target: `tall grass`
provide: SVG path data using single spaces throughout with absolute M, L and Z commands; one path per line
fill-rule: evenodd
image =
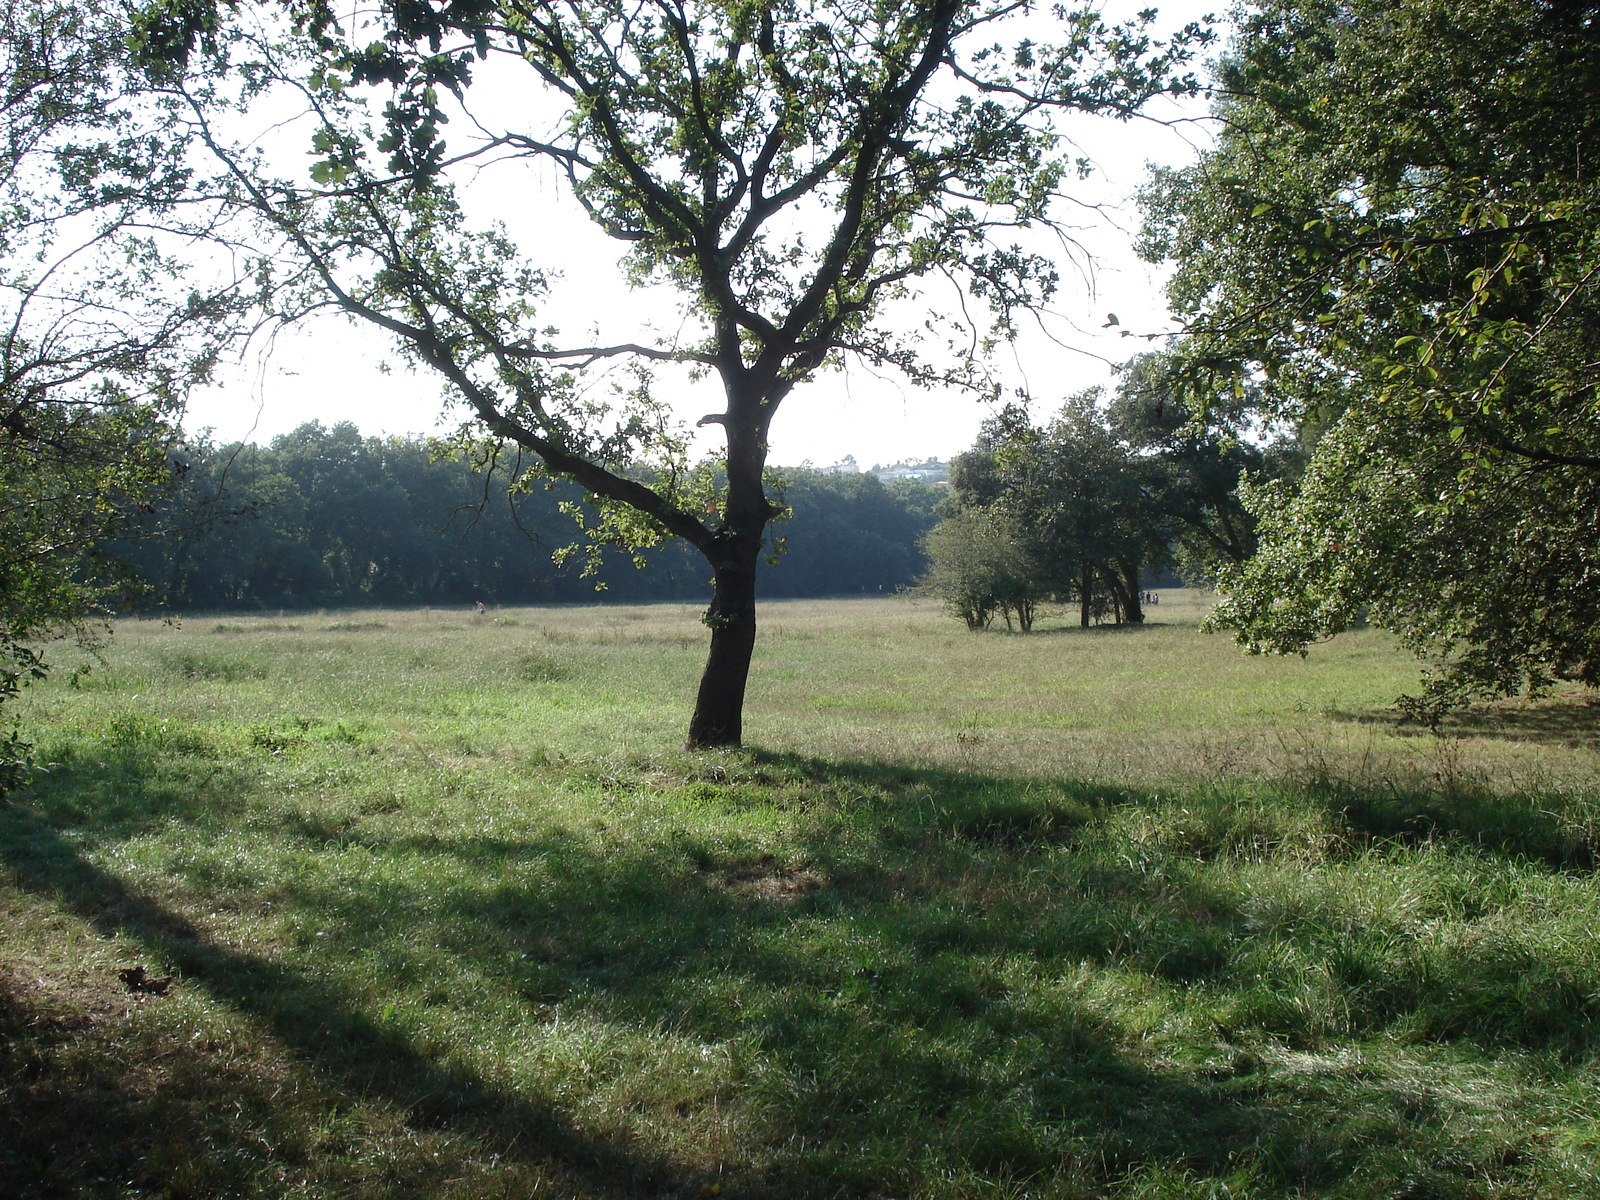
M 1591 711 L 1582 696 L 1474 712 L 1441 734 L 1398 726 L 1384 707 L 1415 675 L 1379 634 L 1363 633 L 1296 661 L 1249 660 L 1193 630 L 1200 600 L 1177 596 L 1147 629 L 970 635 L 921 602 L 792 603 L 767 607 L 744 752 L 690 756 L 677 751 L 703 646 L 695 610 L 684 606 L 351 614 L 123 626 L 105 667 L 72 687 L 64 675 L 27 698 L 44 771 L 1 822 L 0 1195 L 219 1196 L 1579 1197 L 1600 1177 L 1600 802 Z

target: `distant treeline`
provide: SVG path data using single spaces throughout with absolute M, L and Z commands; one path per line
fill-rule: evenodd
M 172 494 L 148 518 L 143 534 L 115 547 L 143 581 L 142 605 L 161 609 L 267 609 L 332 605 L 593 602 L 598 582 L 606 598 L 619 601 L 700 600 L 709 596 L 709 568 L 698 555 L 676 541 L 647 552 L 641 569 L 624 553 L 606 551 L 598 575 L 581 577 L 582 555 L 559 567 L 550 553 L 579 539 L 578 525 L 560 505 L 582 500 L 580 491 L 564 483 L 508 497 L 506 470 L 490 472 L 463 453 L 437 458 L 424 437 L 363 437 L 354 425 L 311 423 L 266 445 L 198 443 L 179 450 Z M 793 516 L 771 530 L 785 548 L 775 565 L 764 567 L 763 595 L 795 597 L 886 591 L 915 582 L 926 566 L 919 540 L 935 523 L 942 489 L 913 481 L 881 482 L 874 476 L 785 469 L 783 497 Z

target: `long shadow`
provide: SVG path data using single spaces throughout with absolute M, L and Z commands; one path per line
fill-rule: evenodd
M 1592 747 L 1600 743 L 1600 703 L 1591 697 L 1562 696 L 1539 702 L 1476 706 L 1446 715 L 1440 726 L 1445 733 L 1474 734 L 1491 734 L 1512 739 L 1559 745 L 1586 745 Z
M 92 1023 L 79 1013 L 50 1011 L 50 1006 L 35 1003 L 27 988 L 9 972 L 0 971 L 0 1195 L 43 1198 L 88 1193 L 81 1173 L 60 1161 L 91 1140 L 127 1143 L 139 1134 L 130 1115 L 137 1110 L 138 1099 L 120 1076 L 87 1077 L 88 1071 L 52 1071 L 52 1059 Z
M 205 989 L 214 999 L 259 1019 L 277 1038 L 333 1078 L 352 1098 L 379 1097 L 405 1111 L 407 1122 L 421 1128 L 449 1130 L 480 1139 L 502 1155 L 545 1173 L 577 1195 L 633 1197 L 642 1193 L 675 1195 L 686 1186 L 669 1165 L 623 1145 L 583 1133 L 555 1111 L 488 1085 L 471 1074 L 442 1066 L 348 1006 L 334 989 L 271 960 L 222 945 L 188 919 L 170 911 L 87 860 L 48 823 L 14 809 L 0 814 L 5 830 L 0 846 L 18 887 L 52 898 L 104 935 L 126 934 L 176 970 L 183 983 Z
M 1339 1101 L 1253 1078 L 1248 1054 L 1201 1073 L 1155 1071 L 1126 1052 L 1121 1031 L 1092 1008 L 1068 1001 L 1042 1012 L 1019 1006 L 996 962 L 1094 963 L 1180 987 L 1230 987 L 1235 945 L 1251 935 L 1238 895 L 1093 857 L 1057 872 L 1058 891 L 1043 909 L 1006 898 L 1008 865 L 1042 853 L 1072 851 L 1081 834 L 1117 806 L 1154 804 L 1149 795 L 1070 783 L 1048 786 L 1021 800 L 1016 780 L 757 753 L 744 766 L 706 765 L 706 781 L 726 785 L 729 809 L 761 806 L 742 785 L 794 789 L 798 780 L 836 796 L 853 794 L 849 812 L 789 832 L 814 877 L 748 843 L 689 833 L 647 846 L 598 851 L 573 838 L 485 843 L 475 838 L 373 838 L 369 847 L 477 860 L 485 851 L 512 861 L 555 855 L 562 868 L 540 885 L 454 893 L 436 915 L 455 933 L 454 952 L 499 960 L 537 946 L 516 981 L 525 994 L 557 1003 L 595 1005 L 637 1027 L 671 1027 L 710 1043 L 734 1039 L 789 1081 L 781 1110 L 788 1143 L 845 1145 L 870 1133 L 892 1142 L 897 1128 L 931 1131 L 954 1161 L 985 1164 L 998 1178 L 1048 1174 L 1060 1155 L 1050 1140 L 997 1133 L 991 1075 L 1021 1046 L 1033 1047 L 1025 1075 L 1033 1107 L 1016 1121 L 1037 1120 L 1094 1143 L 1094 1155 L 1112 1175 L 1152 1167 L 1221 1173 L 1244 1158 L 1280 1158 L 1284 1186 L 1333 1187 L 1338 1171 L 1303 1150 L 1331 1140 L 1342 1118 Z M 1437 1026 L 1437 1037 L 1492 1057 L 1510 1045 L 1580 1055 L 1595 1051 L 1594 1037 L 1569 1046 L 1573 1025 L 1592 1025 L 1598 1007 L 1558 977 L 1489 949 L 1460 963 L 1462 975 L 1393 988 L 1359 977 L 1362 965 L 1342 946 L 1306 936 L 1301 943 L 1349 974 L 1352 991 L 1363 990 L 1368 1036 L 1431 1006 L 1443 1009 L 1462 980 L 1523 1006 L 1516 1022 Z M 864 1163 L 784 1162 L 782 1173 L 805 1193 L 883 1186 Z M 1463 852 L 1526 857 L 1480 836 L 1497 819 L 1509 827 L 1526 813 L 1509 804 L 1461 827 Z M 1292 1021 L 1279 1028 L 1269 1013 L 1241 1032 L 1316 1048 Z M 793 930 L 849 930 L 825 951 Z M 921 808 L 906 804 L 908 791 L 926 798 Z
M 1014 636 L 1041 637 L 1134 635 L 1143 630 L 1172 627 L 1174 623 L 1148 618 L 1141 623 L 1126 623 L 1096 622 L 1085 628 L 1075 623 L 1043 626 L 1036 626 L 1025 635 L 1019 632 Z M 1002 628 L 993 632 L 1009 632 Z
M 558 854 L 562 868 L 544 886 L 458 892 L 442 898 L 430 942 L 452 954 L 488 962 L 523 961 L 509 983 L 530 1001 L 593 1012 L 635 1029 L 668 1028 L 706 1045 L 738 1044 L 742 1071 L 767 1097 L 773 1160 L 737 1184 L 741 1194 L 831 1196 L 896 1193 L 894 1171 L 876 1156 L 853 1157 L 850 1146 L 903 1144 L 908 1157 L 920 1138 L 936 1142 L 943 1157 L 979 1167 L 997 1181 L 1046 1175 L 1061 1166 L 1061 1146 L 1005 1128 L 1009 1121 L 1054 1125 L 1058 1142 L 1070 1137 L 1094 1142 L 1101 1171 L 1123 1172 L 1149 1160 L 1220 1169 L 1264 1124 L 1253 1104 L 1222 1100 L 1214 1087 L 1152 1072 L 1124 1051 L 1112 1022 L 1066 999 L 1034 1014 L 1012 1003 L 993 964 L 1009 956 L 1034 954 L 1047 939 L 1056 955 L 1075 913 L 1084 926 L 1067 937 L 1075 953 L 1102 962 L 1116 961 L 1120 931 L 1091 915 L 1098 902 L 1063 907 L 1044 939 L 1012 913 L 986 916 L 941 894 L 949 885 L 935 876 L 907 882 L 904 845 L 881 865 L 833 863 L 827 885 L 786 898 L 782 885 L 794 879 L 753 850 L 687 837 L 637 852 L 598 853 L 567 843 L 501 844 L 515 859 Z M 1196 950 L 1187 931 L 1144 951 L 1168 976 L 1194 975 L 1217 949 Z M 996 1101 L 992 1073 L 1011 1058 L 1030 1096 L 1023 1112 Z M 797 923 L 818 929 L 844 928 L 849 934 L 822 948 L 791 938 Z M 405 850 L 473 856 L 477 849 L 405 839 Z M 394 898 L 371 895 L 352 923 L 371 922 Z M 787 1146 L 836 1147 L 801 1157 L 786 1153 Z M 1098 880 L 1131 894 L 1137 879 Z M 1033 1073 L 1025 1063 L 1047 1061 L 1049 1070 Z
M 1539 701 L 1520 700 L 1504 704 L 1479 704 L 1444 714 L 1435 730 L 1422 721 L 1409 720 L 1393 709 L 1334 713 L 1337 718 L 1354 723 L 1387 726 L 1397 735 L 1431 739 L 1440 735 L 1459 737 L 1487 735 L 1508 740 L 1550 746 L 1600 746 L 1600 702 L 1590 696 L 1562 695 Z
M 1225 989 L 1251 919 L 1238 897 L 1174 862 L 1159 871 L 1091 851 L 1094 831 L 1121 807 L 1161 805 L 1151 794 L 1058 781 L 1029 786 L 1004 778 L 755 752 L 727 763 L 705 760 L 702 779 L 729 809 L 792 804 L 794 820 L 784 835 L 797 860 L 779 860 L 760 839 L 679 831 L 606 845 L 555 829 L 520 837 L 412 835 L 301 818 L 281 836 L 329 852 L 357 843 L 380 855 L 432 856 L 477 865 L 544 862 L 536 875 L 439 873 L 454 884 L 341 879 L 338 898 L 302 896 L 336 939 L 379 936 L 400 960 L 416 945 L 460 964 L 463 978 L 503 986 L 524 1001 L 734 1048 L 742 1086 L 762 1093 L 764 1161 L 731 1168 L 741 1194 L 772 1197 L 901 1194 L 917 1190 L 911 1162 L 923 1152 L 995 1183 L 1050 1178 L 1072 1160 L 1101 1188 L 1150 1168 L 1222 1178 L 1246 1166 L 1305 1196 L 1335 1195 L 1354 1167 L 1339 1158 L 1344 1121 L 1369 1143 L 1451 1115 L 1419 1116 L 1399 1091 L 1351 1115 L 1310 1082 L 1268 1078 L 1244 1045 L 1250 1036 L 1291 1042 L 1306 1035 L 1266 1014 L 1245 1031 L 1218 1031 L 1216 1063 L 1192 1071 L 1160 1066 L 1134 1053 L 1116 1015 L 1049 979 L 1083 969 L 1175 989 Z M 274 961 L 229 947 L 96 865 L 47 819 L 12 811 L 1 845 L 20 886 L 60 903 L 104 932 L 132 935 L 219 1000 L 254 1016 L 352 1095 L 380 1097 L 406 1110 L 415 1123 L 477 1138 L 589 1195 L 696 1195 L 679 1169 L 624 1142 L 589 1135 L 560 1112 L 441 1064 L 352 1009 L 334 988 Z M 1472 823 L 1433 830 L 1486 854 L 1526 855 L 1481 834 L 1526 818 L 1526 809 L 1488 802 Z M 1372 1034 L 1430 1000 L 1426 994 L 1397 993 L 1374 1008 Z M 1442 1030 L 1440 1037 L 1492 1055 L 1501 1030 Z M 1550 1029 L 1568 1028 L 1584 997 L 1554 995 Z M 396 963 L 399 980 L 437 970 L 437 957 Z M 866 1143 L 898 1148 L 898 1160 L 855 1152 Z M 1474 967 L 1487 987 L 1504 965 L 1488 959 Z M 1385 1106 L 1389 1128 L 1374 1130 L 1373 1105 Z M 1347 812 L 1349 797 L 1328 797 L 1329 813 Z M 1539 1026 L 1527 1025 L 1524 1041 L 1541 1051 Z M 1048 892 L 1028 876 L 1047 870 Z M 353 939 L 335 952 L 362 953 Z
M 1364 787 L 1334 780 L 1292 785 L 1300 801 L 1343 826 L 1359 849 L 1381 841 L 1400 845 L 1453 842 L 1478 853 L 1540 863 L 1560 870 L 1590 872 L 1600 865 L 1600 843 L 1584 819 L 1568 820 L 1554 797 L 1509 795 L 1465 786 L 1449 795 L 1381 786 Z M 1020 790 L 1016 781 L 955 771 L 823 760 L 790 754 L 755 751 L 758 779 L 774 780 L 795 773 L 824 787 L 845 783 L 867 790 L 886 787 L 917 788 L 939 797 L 941 819 L 979 840 L 1010 841 L 1021 846 L 1070 837 L 1070 827 L 1090 815 L 1119 805 L 1152 803 L 1150 793 L 1075 780 L 1045 780 L 1038 784 L 1052 799 L 1013 800 Z

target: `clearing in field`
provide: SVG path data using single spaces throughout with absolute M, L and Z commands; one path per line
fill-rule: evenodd
M 43 769 L 0 817 L 0 1196 L 617 1197 L 1541 1198 L 1589 1196 L 1600 1173 L 1600 767 L 1592 702 L 1583 694 L 1481 709 L 1437 732 L 1399 725 L 1387 707 L 1417 676 L 1381 633 L 1352 634 L 1302 660 L 1255 660 L 1195 631 L 1201 600 L 1172 592 L 1144 628 L 970 634 L 923 600 L 767 604 L 741 753 L 678 752 L 705 636 L 692 606 L 304 614 L 125 623 L 91 675 L 60 671 L 23 706 Z

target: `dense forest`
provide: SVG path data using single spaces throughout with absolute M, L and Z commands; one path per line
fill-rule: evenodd
M 558 562 L 560 550 L 580 539 L 581 491 L 568 482 L 507 494 L 508 466 L 476 462 L 466 451 L 441 454 L 422 437 L 364 437 L 354 425 L 310 423 L 263 445 L 190 442 L 176 456 L 172 486 L 135 533 L 114 548 L 136 578 L 136 604 L 147 610 L 261 609 L 364 604 L 491 604 L 594 601 L 597 587 L 608 600 L 703 600 L 708 594 L 708 570 L 692 549 L 674 542 L 640 553 L 607 547 L 591 575 L 581 553 Z M 787 468 L 777 476 L 790 517 L 774 527 L 777 552 L 762 566 L 764 595 L 798 597 L 894 590 L 914 583 L 925 568 L 920 541 L 933 524 L 944 489 L 907 479 L 884 484 L 875 476 Z

